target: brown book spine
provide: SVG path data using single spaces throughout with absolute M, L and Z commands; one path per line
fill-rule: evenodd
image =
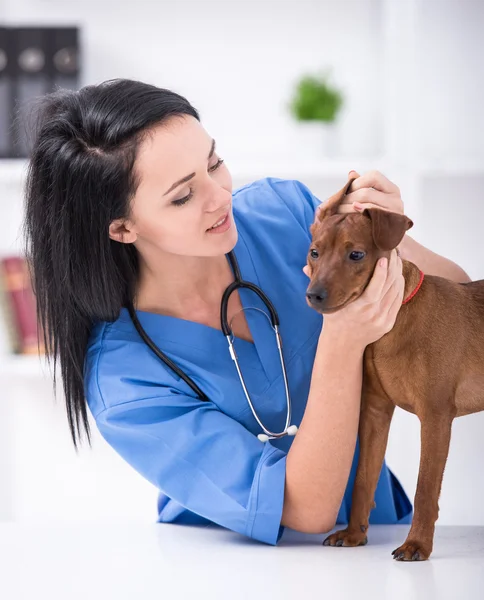
M 6 346 L 5 350 L 10 353 L 18 353 L 20 350 L 20 340 L 9 294 L 7 293 L 6 286 L 6 278 L 3 271 L 3 268 L 0 268 L 0 309 L 2 324 L 4 326 L 6 337 Z
M 33 354 L 44 353 L 43 343 L 41 342 L 40 331 L 37 321 L 36 303 L 32 288 L 27 265 L 25 258 L 17 256 L 4 257 L 1 261 L 3 274 L 4 287 L 9 298 L 16 327 L 19 339 L 19 347 L 16 351 L 21 354 Z

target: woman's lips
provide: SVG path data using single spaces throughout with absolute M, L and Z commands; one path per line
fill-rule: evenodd
M 208 229 L 206 233 L 222 233 L 228 230 L 231 226 L 231 217 L 230 210 L 225 216 L 223 222 L 219 225 L 217 227 Z

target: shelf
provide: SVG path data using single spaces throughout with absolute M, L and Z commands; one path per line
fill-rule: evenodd
M 254 180 L 265 177 L 278 177 L 286 179 L 313 178 L 346 178 L 350 170 L 357 170 L 360 174 L 374 169 L 385 170 L 389 164 L 386 158 L 380 157 L 370 158 L 352 157 L 335 159 L 323 157 L 318 160 L 313 158 L 306 160 L 298 158 L 293 161 L 278 161 L 262 160 L 252 163 L 235 162 L 228 164 L 228 168 L 234 180 Z
M 449 160 L 450 159 L 427 161 L 418 167 L 418 175 L 423 177 L 430 176 L 434 177 L 475 176 L 484 176 L 484 156 L 481 160 L 477 158 Z
M 322 156 L 321 159 L 297 157 L 293 161 L 287 160 L 272 160 L 265 158 L 256 159 L 251 163 L 234 160 L 226 163 L 234 180 L 246 179 L 251 180 L 272 176 L 290 179 L 304 177 L 314 178 L 323 177 L 346 177 L 351 169 L 363 172 L 377 168 L 382 170 L 388 162 L 383 157 L 367 158 L 357 157 L 339 158 L 335 159 Z M 4 183 L 19 182 L 26 176 L 27 160 L 19 159 L 1 159 L 0 164 L 0 184 Z
M 0 185 L 3 184 L 22 182 L 26 175 L 28 161 L 25 159 L 0 159 Z
M 312 158 L 305 160 L 299 157 L 293 161 L 270 160 L 265 158 L 252 162 L 230 161 L 227 165 L 234 181 L 244 180 L 251 181 L 265 177 L 279 177 L 288 179 L 299 178 L 345 178 L 351 169 L 357 170 L 360 174 L 375 169 L 385 172 L 397 167 L 386 156 L 377 156 L 373 158 L 352 157 L 344 158 L 327 158 L 323 156 L 319 160 Z M 468 176 L 484 176 L 484 159 L 474 158 L 452 160 L 447 159 L 424 161 L 414 167 L 418 176 L 437 176 L 441 177 Z M 25 178 L 27 169 L 27 159 L 0 159 L 0 184 L 21 182 Z
M 51 368 L 47 363 L 44 357 L 33 355 L 4 355 L 0 357 L 0 375 L 2 378 L 15 377 L 32 377 L 51 378 Z

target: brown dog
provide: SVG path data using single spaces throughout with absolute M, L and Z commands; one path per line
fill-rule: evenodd
M 450 442 L 452 421 L 456 417 L 484 410 L 484 280 L 467 283 L 457 283 L 437 276 L 423 275 L 416 264 L 403 260 L 403 273 L 405 284 L 404 300 L 393 329 L 365 350 L 361 408 L 359 426 L 360 455 L 353 492 L 350 521 L 347 528 L 331 535 L 324 541 L 325 545 L 357 546 L 366 544 L 370 512 L 374 506 L 374 494 L 384 460 L 391 420 L 396 406 L 416 414 L 421 421 L 421 454 L 412 525 L 405 543 L 391 553 L 398 560 L 427 560 L 432 552 L 435 526 L 439 510 L 438 501 Z M 311 280 L 307 290 L 308 303 L 320 313 L 334 312 L 360 296 L 371 278 L 377 261 L 380 257 L 389 257 L 413 223 L 406 216 L 373 208 L 360 213 L 338 214 L 337 209 L 353 182 L 351 178 L 345 187 L 323 204 L 311 229 L 313 239 L 307 258 Z

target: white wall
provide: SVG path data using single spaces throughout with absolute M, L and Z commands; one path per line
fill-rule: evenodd
M 77 23 L 84 27 L 84 83 L 93 83 L 117 77 L 138 79 L 172 89 L 186 96 L 201 112 L 205 125 L 217 139 L 224 153 L 238 159 L 251 157 L 254 144 L 258 156 L 291 155 L 287 142 L 290 120 L 285 108 L 293 80 L 304 70 L 332 64 L 339 83 L 350 98 L 342 125 L 343 147 L 348 154 L 372 155 L 381 152 L 381 102 L 375 99 L 373 83 L 378 80 L 379 60 L 379 0 L 333 2 L 308 0 L 291 1 L 255 0 L 236 1 L 214 0 L 139 0 L 135 2 L 108 0 L 85 0 L 81 3 L 67 3 L 62 0 L 3 0 L 5 17 L 11 22 L 62 22 Z
M 419 110 L 415 116 L 420 131 L 418 138 L 418 159 L 424 161 L 428 156 L 453 160 L 467 158 L 471 160 L 484 157 L 484 117 L 482 109 L 484 102 L 483 70 L 482 63 L 483 49 L 482 34 L 484 23 L 484 3 L 480 0 L 424 0 L 419 3 L 419 18 L 415 25 L 418 38 L 418 70 L 417 87 L 413 92 L 418 96 Z
M 58 0 L 2 0 L 0 15 L 10 23 L 76 23 L 83 26 L 84 65 L 83 84 L 115 77 L 132 77 L 182 92 L 201 112 L 203 123 L 218 142 L 221 153 L 234 173 L 236 184 L 261 175 L 297 176 L 324 199 L 343 185 L 349 168 L 379 168 L 400 186 L 408 213 L 415 221 L 414 235 L 420 242 L 460 263 L 474 279 L 484 278 L 482 254 L 484 161 L 484 86 L 482 74 L 484 3 L 479 0 L 342 0 L 160 1 L 139 0 L 135 2 L 87 0 L 77 4 Z M 3 376 L 0 400 L 0 485 L 8 492 L 0 495 L 0 517 L 21 520 L 58 519 L 115 519 L 154 521 L 156 491 L 111 451 L 94 430 L 94 450 L 83 449 L 77 457 L 71 448 L 63 405 L 53 406 L 50 382 L 32 366 Z M 297 134 L 285 108 L 294 78 L 305 70 L 332 64 L 336 80 L 349 97 L 341 119 L 338 162 L 310 156 L 308 147 L 296 146 Z M 482 460 L 484 453 L 484 413 L 455 420 L 450 454 L 444 478 L 439 524 L 484 524 Z M 415 490 L 420 449 L 418 418 L 397 409 L 391 430 L 387 460 L 412 498 Z M 6 252 L 18 246 L 17 227 L 21 212 L 17 179 L 0 198 L 3 229 L 0 251 Z

